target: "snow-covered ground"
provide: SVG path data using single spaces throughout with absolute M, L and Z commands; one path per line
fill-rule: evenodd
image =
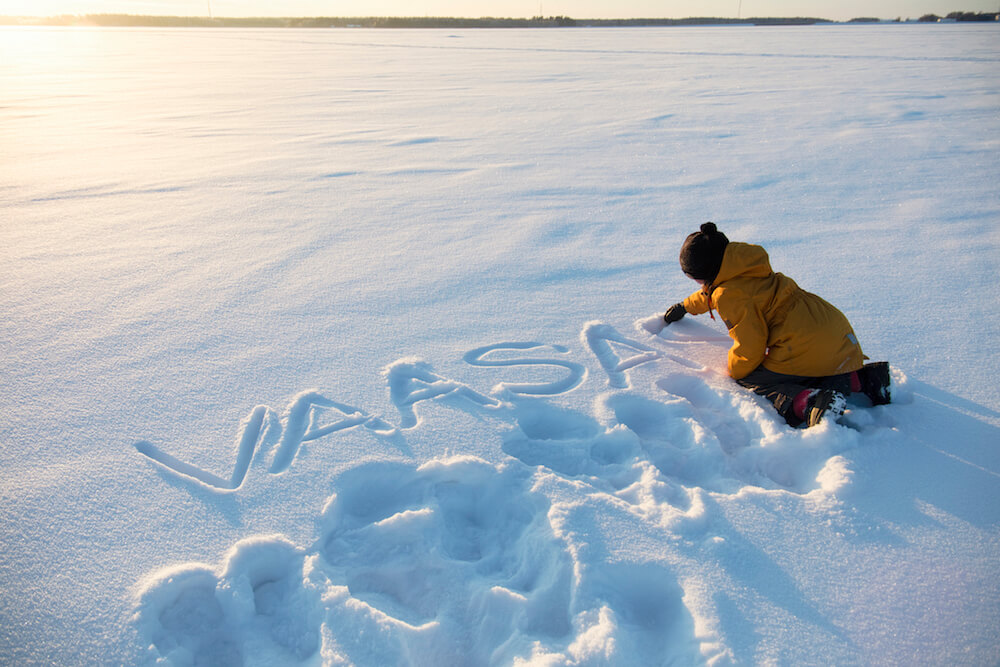
M 0 664 L 336 665 L 998 664 L 1000 616 L 1000 287 L 1000 34 L 997 25 L 466 31 L 0 30 Z M 775 267 L 843 309 L 870 357 L 894 364 L 895 403 L 875 409 L 854 403 L 842 424 L 789 430 L 768 405 L 724 377 L 725 330 L 708 318 L 689 318 L 660 332 L 659 314 L 695 288 L 676 266 L 680 242 L 708 219 L 732 239 L 764 244 Z

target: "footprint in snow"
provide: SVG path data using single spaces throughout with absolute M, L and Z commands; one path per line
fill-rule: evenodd
M 359 467 L 343 475 L 321 518 L 323 537 L 319 544 L 323 572 L 332 585 L 346 586 L 356 605 L 405 638 L 415 627 L 438 637 L 441 645 L 470 663 L 488 662 L 489 652 L 472 660 L 474 653 L 494 650 L 518 630 L 556 636 L 570 631 L 564 601 L 568 599 L 572 565 L 563 545 L 553 536 L 547 520 L 548 500 L 525 489 L 531 474 L 520 466 L 495 467 L 475 458 L 413 466 L 382 463 Z M 330 628 L 337 642 L 350 652 L 353 636 Z M 460 636 L 447 636 L 459 623 L 465 627 Z
M 260 655 L 278 663 L 303 659 L 315 653 L 320 643 L 318 615 L 307 611 L 315 606 L 319 593 L 303 584 L 304 552 L 280 537 L 258 538 L 241 541 L 228 553 L 222 568 L 215 570 L 203 565 L 190 565 L 172 569 L 153 578 L 140 596 L 136 619 L 138 632 L 146 647 L 148 663 L 163 661 L 176 666 L 197 665 L 244 665 L 248 656 L 257 656 L 251 663 L 260 665 Z
M 604 479 L 620 485 L 621 467 L 639 454 L 638 444 L 635 438 L 623 430 L 607 429 L 588 415 L 538 401 L 520 401 L 513 409 L 516 425 L 503 436 L 503 451 L 529 466 L 544 466 L 560 474 L 572 477 L 587 476 L 596 481 Z
M 149 638 L 158 653 L 172 664 L 180 666 L 210 664 L 230 666 L 243 665 L 243 656 L 221 605 L 215 595 L 217 582 L 215 576 L 206 569 L 192 569 L 172 576 L 161 583 L 158 591 L 161 601 L 147 601 L 147 612 L 155 617 Z

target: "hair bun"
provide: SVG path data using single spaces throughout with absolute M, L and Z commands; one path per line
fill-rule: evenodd
M 700 231 L 692 233 L 687 237 L 681 249 L 679 257 L 682 270 L 692 279 L 701 280 L 708 284 L 712 283 L 716 278 L 720 270 L 724 258 L 725 250 L 729 242 L 725 235 L 719 231 L 714 222 L 707 222 L 700 225 Z

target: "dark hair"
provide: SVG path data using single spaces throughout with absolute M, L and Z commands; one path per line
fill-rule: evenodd
M 729 242 L 726 236 L 718 230 L 714 222 L 706 222 L 700 226 L 700 231 L 688 235 L 681 249 L 679 258 L 681 267 L 685 274 L 694 279 L 710 283 L 717 277 L 723 258 L 725 249 Z

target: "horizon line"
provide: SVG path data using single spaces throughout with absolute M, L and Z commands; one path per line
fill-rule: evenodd
M 584 27 L 654 27 L 730 25 L 809 25 L 822 24 L 1000 22 L 1000 13 L 986 12 L 961 12 L 955 11 L 942 17 L 932 13 L 916 19 L 899 17 L 892 19 L 864 16 L 843 20 L 797 16 L 730 17 L 691 16 L 687 17 L 573 18 L 565 15 L 523 17 L 401 16 L 397 15 L 369 16 L 255 16 L 249 17 L 202 15 L 174 15 L 109 13 L 59 14 L 46 16 L 0 15 L 0 25 L 16 25 L 66 27 L 156 27 L 220 27 L 333 28 L 425 28 Z M 440 26 L 428 25 L 441 22 Z

